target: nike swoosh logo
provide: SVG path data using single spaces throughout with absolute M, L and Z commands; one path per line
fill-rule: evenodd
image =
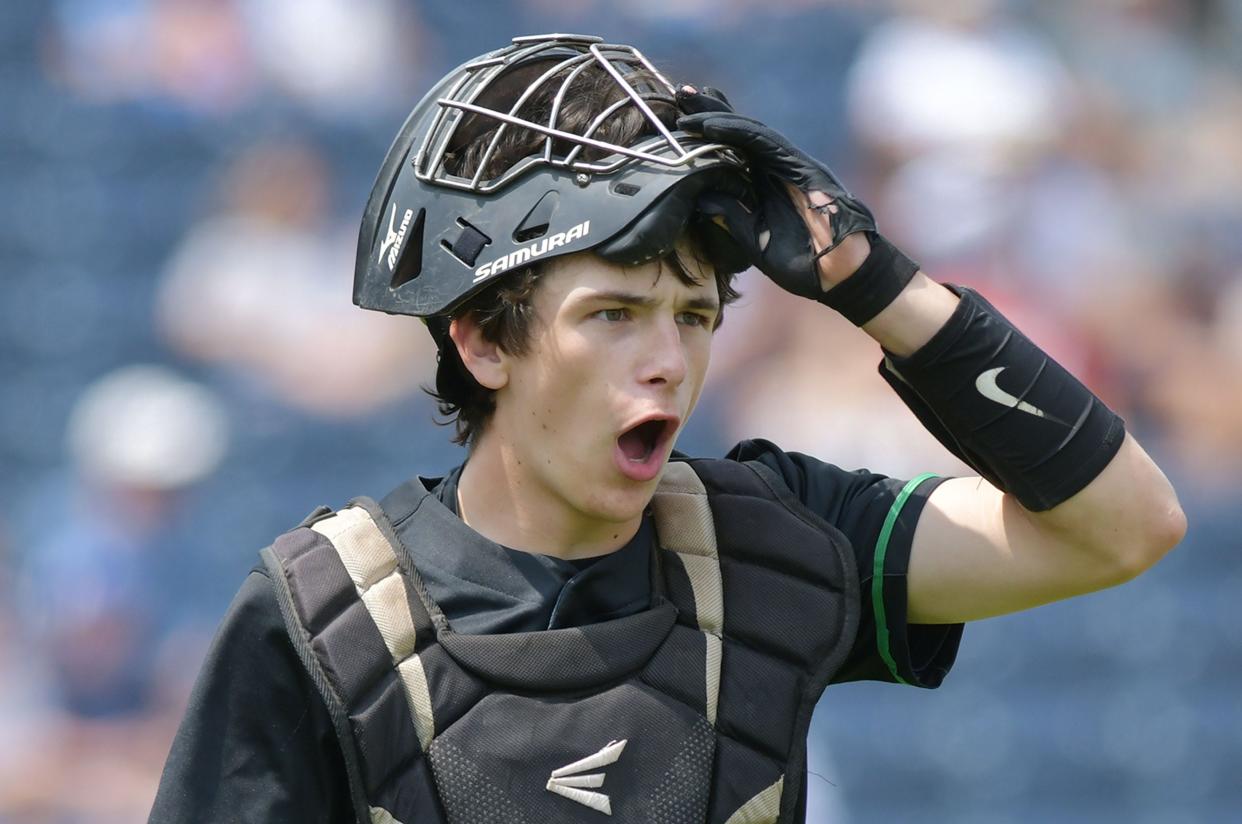
M 1039 417 L 1051 420 L 1057 420 L 1040 409 L 1024 401 L 1000 388 L 997 382 L 998 375 L 1008 367 L 998 367 L 981 372 L 976 379 L 975 384 L 977 391 L 984 397 L 1001 405 Z

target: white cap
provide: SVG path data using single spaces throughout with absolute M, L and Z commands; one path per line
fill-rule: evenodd
M 102 482 L 158 489 L 176 489 L 202 479 L 217 467 L 223 455 L 228 437 L 226 416 L 212 392 L 161 366 L 137 365 L 121 368 L 99 379 L 83 393 L 72 412 L 67 427 L 67 449 L 85 474 Z

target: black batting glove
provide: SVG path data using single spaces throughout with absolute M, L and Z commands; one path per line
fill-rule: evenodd
M 721 218 L 733 239 L 745 250 L 753 264 L 784 289 L 798 295 L 822 301 L 824 295 L 818 263 L 819 258 L 831 251 L 849 234 L 876 231 L 873 214 L 841 185 L 828 168 L 796 147 L 787 138 L 758 121 L 735 113 L 722 93 L 708 87 L 698 92 L 684 86 L 676 95 L 677 105 L 686 114 L 678 119 L 677 128 L 729 146 L 743 154 L 749 163 L 755 200 L 752 210 L 736 198 L 722 193 L 705 193 L 699 200 L 700 212 Z M 830 242 L 816 249 L 806 222 L 821 215 L 827 217 L 831 232 Z M 800 204 L 786 187 L 791 186 L 802 195 Z

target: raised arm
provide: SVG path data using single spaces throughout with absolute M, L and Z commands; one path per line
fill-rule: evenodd
M 1050 508 L 1033 511 L 980 476 L 947 480 L 930 497 L 915 532 L 908 576 L 909 620 L 918 623 L 948 623 L 1004 614 L 1121 583 L 1149 568 L 1182 539 L 1187 524 L 1174 491 L 1163 473 L 1131 435 L 1126 434 L 1114 455 L 1087 484 Z M 949 320 L 958 306 L 958 296 L 919 273 L 889 306 L 862 327 L 890 354 L 904 359 L 917 353 Z M 1013 438 L 1022 438 L 1024 427 L 1057 427 L 1022 410 L 1011 409 Z M 1068 446 L 1086 452 L 1092 445 L 1071 442 Z
M 1186 522 L 1172 487 L 1115 414 L 975 293 L 939 285 L 876 232 L 871 213 L 841 186 L 829 170 L 762 123 L 733 113 L 720 95 L 686 90 L 679 98 L 688 115 L 678 125 L 735 147 L 750 159 L 755 204 L 709 195 L 702 204 L 750 254 L 755 265 L 783 288 L 836 309 L 878 341 L 886 354 L 880 372 L 940 442 L 978 471 L 981 476 L 947 480 L 932 494 L 915 530 L 908 576 L 908 610 L 911 623 L 949 623 L 1007 613 L 1118 584 L 1149 568 L 1182 539 Z

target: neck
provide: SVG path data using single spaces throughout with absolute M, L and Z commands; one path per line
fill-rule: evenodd
M 641 513 L 627 522 L 614 522 L 600 519 L 575 508 L 562 496 L 542 482 L 506 444 L 489 430 L 475 444 L 460 477 L 457 494 L 459 515 L 467 525 L 490 540 L 509 548 L 571 560 L 607 554 L 624 546 L 637 532 L 641 524 Z

